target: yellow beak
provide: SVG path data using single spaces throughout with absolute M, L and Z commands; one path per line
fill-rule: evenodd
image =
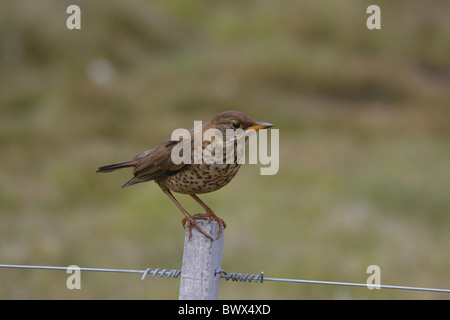
M 253 130 L 257 131 L 257 130 L 269 128 L 274 126 L 273 124 L 265 122 L 257 122 L 255 126 L 249 127 L 244 130 Z

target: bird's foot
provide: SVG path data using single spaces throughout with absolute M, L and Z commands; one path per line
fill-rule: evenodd
M 212 212 L 208 212 L 204 214 L 199 213 L 192 216 L 187 217 L 187 216 L 182 220 L 182 224 L 185 229 L 188 228 L 189 232 L 189 239 L 191 239 L 192 234 L 191 229 L 191 225 L 193 225 L 197 230 L 208 238 L 212 240 L 214 240 L 211 236 L 205 232 L 195 223 L 194 219 L 208 220 L 209 223 L 213 220 L 217 221 L 219 225 L 218 237 L 215 240 L 219 238 L 222 233 L 222 231 L 226 228 L 226 224 L 224 220 L 218 217 Z
M 194 219 L 196 219 L 195 218 L 191 216 L 187 216 L 182 220 L 182 224 L 185 229 L 187 228 L 188 232 L 188 237 L 190 241 L 192 234 L 191 226 L 193 226 L 201 233 L 206 237 L 212 240 L 214 240 L 211 236 L 201 229 L 196 223 Z
M 217 236 L 216 241 L 220 236 L 221 235 L 223 230 L 226 228 L 226 224 L 224 220 L 215 215 L 212 211 L 207 211 L 207 212 L 203 214 L 199 213 L 194 215 L 193 218 L 196 219 L 201 219 L 208 220 L 208 222 L 212 222 L 210 221 L 215 220 L 219 225 L 218 238 Z

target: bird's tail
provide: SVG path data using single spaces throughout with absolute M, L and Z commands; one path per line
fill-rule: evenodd
M 141 162 L 142 160 L 150 155 L 151 155 L 154 150 L 152 149 L 153 150 L 148 150 L 141 153 L 129 160 L 119 162 L 112 164 L 99 167 L 96 172 L 100 172 L 101 173 L 106 172 L 110 172 L 118 169 L 130 167 L 136 168 Z M 122 186 L 122 188 L 131 185 L 141 182 L 147 181 L 148 180 L 143 180 L 136 176 L 135 172 L 135 177 L 134 177 Z
M 96 172 L 108 172 L 119 169 L 123 168 L 132 167 L 136 167 L 137 163 L 138 162 L 134 159 L 129 160 L 123 161 L 116 163 L 99 167 Z

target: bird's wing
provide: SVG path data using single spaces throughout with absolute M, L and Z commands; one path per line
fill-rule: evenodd
M 131 180 L 126 183 L 123 187 L 142 182 L 150 181 L 168 176 L 182 169 L 186 164 L 184 163 L 174 164 L 171 158 L 172 149 L 176 145 L 181 142 L 168 139 L 162 144 L 153 150 L 147 151 L 138 155 L 134 158 L 137 162 L 136 166 L 133 172 L 134 176 Z

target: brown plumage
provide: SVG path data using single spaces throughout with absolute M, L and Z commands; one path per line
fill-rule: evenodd
M 178 145 L 181 141 L 173 141 L 169 138 L 156 148 L 142 152 L 131 159 L 98 168 L 97 172 L 108 172 L 122 168 L 133 167 L 134 177 L 121 187 L 126 187 L 134 184 L 154 180 L 172 200 L 182 212 L 185 217 L 182 221 L 183 226 L 188 228 L 190 239 L 192 226 L 207 237 L 212 238 L 197 226 L 194 219 L 201 219 L 216 220 L 219 224 L 219 236 L 226 225 L 224 221 L 215 215 L 211 209 L 198 198 L 196 194 L 208 193 L 219 189 L 229 183 L 238 171 L 240 165 L 237 161 L 236 143 L 230 144 L 234 149 L 234 162 L 227 164 L 225 160 L 226 154 L 226 130 L 229 129 L 256 130 L 272 127 L 271 123 L 257 122 L 244 113 L 237 111 L 226 111 L 219 114 L 210 121 L 202 125 L 202 138 L 205 131 L 212 128 L 220 130 L 224 141 L 203 141 L 202 147 L 203 151 L 208 145 L 216 143 L 223 147 L 223 164 L 207 164 L 203 162 L 199 164 L 194 164 L 194 128 L 189 130 L 191 137 L 191 164 L 182 163 L 178 164 L 174 163 L 171 156 L 173 148 Z M 195 200 L 206 210 L 206 214 L 198 214 L 191 216 L 179 203 L 172 194 L 171 191 L 190 195 Z

